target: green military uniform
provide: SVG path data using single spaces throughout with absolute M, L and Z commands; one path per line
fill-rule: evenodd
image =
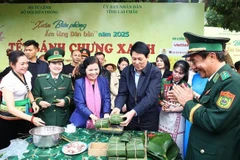
M 44 122 L 45 120 L 46 125 L 51 125 L 64 126 L 68 124 L 69 123 L 70 113 L 70 103 L 73 97 L 73 90 L 71 78 L 70 76 L 63 74 L 59 74 L 57 79 L 55 83 L 55 81 L 52 77 L 50 73 L 48 74 L 39 74 L 36 80 L 35 79 L 35 84 L 32 92 L 35 98 L 36 103 L 40 106 L 39 104 L 41 101 L 45 101 L 49 102 L 52 106 L 45 108 L 41 108 L 37 116 L 43 120 Z M 45 53 L 45 58 L 50 62 L 48 63 L 63 61 L 63 59 L 64 51 L 59 48 L 54 48 Z M 55 105 L 55 100 L 58 99 L 64 99 L 65 103 L 64 107 L 60 107 Z
M 40 74 L 35 81 L 35 85 L 33 90 L 33 94 L 35 98 L 37 104 L 39 105 L 40 101 L 44 100 L 52 104 L 51 106 L 45 109 L 41 109 L 38 114 L 37 116 L 43 120 L 44 122 L 45 120 L 46 125 L 51 125 L 64 126 L 68 124 L 70 116 L 70 107 L 69 105 L 73 97 L 73 91 L 71 77 L 67 75 L 63 74 L 60 74 L 56 84 L 50 74 Z M 65 103 L 65 107 L 59 107 L 54 104 L 54 99 L 64 99 Z
M 207 84 L 199 100 L 194 99 L 186 102 L 182 115 L 192 123 L 192 126 L 190 132 L 188 147 L 187 151 L 186 160 L 240 160 L 240 88 L 239 90 L 240 82 L 240 75 L 233 71 L 230 66 L 226 64 L 218 70 Z M 190 43 L 189 48 L 190 52 L 187 55 L 191 56 L 191 54 L 201 54 L 201 50 L 204 51 L 215 52 L 222 51 L 220 39 L 209 39 L 190 34 L 189 32 L 184 34 Z M 226 43 L 229 39 L 222 39 L 222 43 Z M 214 47 L 210 47 L 212 42 Z

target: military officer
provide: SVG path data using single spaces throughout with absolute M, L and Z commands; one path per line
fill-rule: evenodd
M 36 103 L 42 108 L 37 115 L 42 118 L 46 123 L 46 125 L 51 125 L 64 126 L 69 123 L 70 113 L 70 107 L 69 105 L 72 99 L 73 95 L 73 90 L 71 78 L 69 75 L 61 74 L 63 67 L 63 59 L 65 52 L 60 48 L 52 48 L 46 52 L 45 57 L 49 64 L 50 73 L 46 74 L 39 74 L 36 79 L 33 91 L 33 94 L 35 98 Z
M 187 152 L 185 160 L 239 160 L 240 158 L 240 104 L 240 92 L 239 88 L 240 84 L 240 75 L 233 71 L 229 65 L 224 63 L 224 54 L 222 46 L 230 40 L 229 38 L 222 38 L 204 37 L 187 32 L 183 33 L 189 45 L 189 49 L 185 57 L 190 57 L 190 59 L 194 69 L 198 71 L 202 78 L 208 77 L 208 82 L 202 94 L 198 100 L 194 98 L 194 95 L 192 89 L 184 86 L 173 86 L 173 92 L 177 99 L 184 107 L 182 115 L 192 123 L 192 127 L 191 127 Z

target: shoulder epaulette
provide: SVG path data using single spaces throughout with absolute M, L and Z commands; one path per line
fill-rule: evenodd
M 44 77 L 48 75 L 49 74 L 38 74 L 37 77 Z
M 231 77 L 230 73 L 226 71 L 224 71 L 220 73 L 220 77 L 222 81 L 223 81 Z
M 71 76 L 67 74 L 62 74 L 63 77 L 71 78 Z

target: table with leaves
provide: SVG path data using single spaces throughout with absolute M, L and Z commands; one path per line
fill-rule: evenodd
M 75 155 L 67 155 L 62 152 L 62 147 L 68 143 L 70 142 L 68 142 L 62 139 L 61 139 L 59 144 L 57 146 L 49 148 L 39 148 L 35 146 L 32 142 L 32 136 L 30 136 L 25 140 L 30 143 L 29 144 L 27 150 L 30 152 L 24 153 L 24 160 L 76 160 L 106 160 L 109 158 L 105 157 L 99 157 L 89 156 L 87 150 L 79 154 Z M 83 128 L 77 128 L 77 131 L 74 133 L 68 133 L 64 132 L 63 135 L 65 137 L 69 140 L 72 141 L 80 141 L 85 143 L 89 145 L 92 142 L 105 142 L 107 143 L 110 137 L 113 136 L 122 136 L 118 134 L 110 134 L 102 133 L 96 130 L 91 130 Z M 127 131 L 131 133 L 132 137 L 144 137 L 144 132 L 142 131 Z M 158 132 L 156 133 L 149 133 L 148 136 L 149 134 L 148 140 L 152 138 L 152 136 L 158 134 Z M 18 158 L 16 157 L 9 157 L 8 160 L 18 160 Z M 155 139 L 153 139 L 155 142 L 159 140 Z M 159 137 L 157 138 L 162 139 L 164 138 Z M 159 133 L 160 136 L 161 135 L 163 133 Z M 167 134 L 163 134 L 164 137 L 165 136 Z M 157 153 L 158 151 L 160 149 L 157 149 Z M 167 159 L 163 157 L 162 159 Z M 149 140 L 148 143 L 150 142 Z

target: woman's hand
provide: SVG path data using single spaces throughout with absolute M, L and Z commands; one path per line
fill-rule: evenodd
M 32 116 L 31 118 L 31 122 L 36 126 L 45 126 L 45 122 L 41 119 L 37 117 Z
M 51 104 L 46 101 L 42 101 L 38 104 L 43 108 L 47 108 L 51 106 Z
M 64 99 L 55 99 L 59 101 L 59 102 L 55 104 L 56 106 L 60 107 L 64 107 L 65 103 Z
M 167 111 L 168 110 L 170 106 L 168 102 L 165 100 L 164 99 L 162 103 L 161 101 L 162 110 L 165 111 Z
M 40 108 L 36 103 L 37 102 L 33 102 L 32 104 L 33 114 L 34 114 L 38 113 Z
M 110 117 L 109 113 L 105 113 L 104 116 L 104 118 L 109 118 Z
M 165 101 L 167 100 L 163 100 L 164 106 L 163 104 L 162 110 L 165 112 L 181 112 L 183 109 L 183 105 L 182 107 L 180 103 Z
M 90 117 L 91 118 L 94 125 L 95 125 L 96 120 L 100 119 L 99 118 L 93 114 L 91 114 Z

